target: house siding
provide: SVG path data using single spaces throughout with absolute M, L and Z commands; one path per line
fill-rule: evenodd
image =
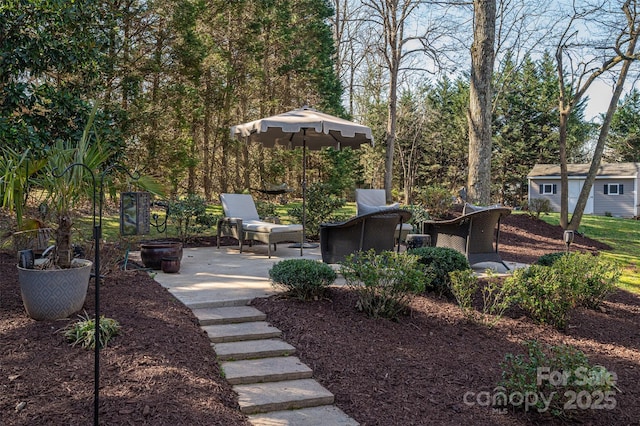
M 635 183 L 633 179 L 619 179 L 599 178 L 594 183 L 594 214 L 599 215 L 604 215 L 609 213 L 615 217 L 633 217 L 635 213 L 634 205 L 635 201 Z M 624 193 L 619 195 L 604 194 L 604 187 L 608 184 L 622 184 L 624 189 Z
M 561 199 L 560 182 L 558 179 L 532 179 L 530 184 L 529 193 L 529 199 L 540 198 L 544 199 L 548 199 L 550 203 L 551 210 L 555 212 L 559 212 L 560 210 Z M 540 194 L 540 188 L 545 184 L 557 184 L 557 194 Z

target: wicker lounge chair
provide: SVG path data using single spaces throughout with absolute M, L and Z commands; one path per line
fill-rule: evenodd
M 278 242 L 302 242 L 303 228 L 300 224 L 283 225 L 260 220 L 253 198 L 248 194 L 219 194 L 225 217 L 219 220 L 217 226 L 218 248 L 220 248 L 220 237 L 225 236 L 231 236 L 239 241 L 240 252 L 242 252 L 244 240 L 249 240 L 250 246 L 253 240 L 267 244 L 269 259 L 271 255 L 271 244 L 275 252 Z
M 392 210 L 380 211 L 354 217 L 344 222 L 336 223 L 324 223 L 320 225 L 320 243 L 323 262 L 332 264 L 342 262 L 347 255 L 360 251 L 365 251 L 373 249 L 378 253 L 387 250 L 394 250 L 396 227 L 410 219 L 411 213 L 405 210 L 394 209 Z
M 441 247 L 446 247 L 454 249 L 465 255 L 471 266 L 486 262 L 492 262 L 501 264 L 508 270 L 510 269 L 503 261 L 499 254 L 498 245 L 501 219 L 511 213 L 511 209 L 502 207 L 480 208 L 468 207 L 465 211 L 475 210 L 454 219 L 441 221 L 425 221 L 424 226 L 424 233 L 431 235 L 432 246 Z
M 356 214 L 361 215 L 380 210 L 399 208 L 399 203 L 388 205 L 386 203 L 385 189 L 355 189 L 356 210 Z M 401 242 L 406 240 L 406 236 L 413 231 L 413 226 L 405 221 L 403 223 L 398 225 L 395 235 L 396 242 Z

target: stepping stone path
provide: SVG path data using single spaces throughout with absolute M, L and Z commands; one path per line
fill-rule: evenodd
M 241 412 L 246 414 L 253 425 L 338 426 L 351 426 L 359 424 L 334 405 L 334 395 L 312 378 L 312 370 L 295 356 L 296 348 L 281 340 L 281 331 L 267 323 L 265 314 L 251 306 L 217 306 L 213 303 L 211 307 L 199 307 L 192 310 L 209 336 L 226 378 L 238 395 Z

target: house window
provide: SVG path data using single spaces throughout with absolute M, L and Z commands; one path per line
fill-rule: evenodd
M 607 195 L 620 195 L 624 194 L 623 184 L 605 184 L 604 187 L 604 194 Z
M 557 185 L 555 184 L 541 184 L 540 187 L 540 194 L 543 195 L 556 194 L 557 192 Z

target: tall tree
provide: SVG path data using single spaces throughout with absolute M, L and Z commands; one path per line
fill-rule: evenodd
M 557 101 L 559 93 L 557 76 L 554 58 L 546 52 L 540 60 L 534 61 L 527 55 L 520 66 L 507 57 L 494 79 L 502 81 L 502 95 L 495 100 L 495 109 L 493 122 L 492 183 L 493 198 L 503 203 L 516 206 L 527 199 L 527 172 L 537 163 L 556 163 L 559 154 L 558 143 Z M 568 148 L 571 158 L 579 158 L 581 150 L 592 135 L 593 124 L 584 122 L 582 118 L 586 104 L 582 102 L 573 109 L 568 139 Z
M 635 89 L 628 93 L 620 103 L 612 119 L 610 132 L 607 145 L 607 149 L 604 154 L 605 159 L 612 162 L 640 162 L 640 92 Z
M 491 152 L 492 136 L 491 127 L 492 105 L 492 88 L 491 83 L 493 76 L 496 15 L 496 0 L 474 0 L 474 38 L 471 50 L 470 98 L 469 111 L 469 172 L 467 190 L 468 197 L 473 202 L 483 204 L 490 204 L 491 160 Z
M 18 150 L 30 148 L 35 155 L 42 154 L 57 140 L 79 140 L 91 107 L 90 101 L 99 99 L 107 69 L 105 52 L 109 51 L 110 40 L 105 36 L 105 31 L 113 22 L 113 17 L 101 2 L 87 1 L 68 2 L 63 0 L 39 1 L 18 0 L 1 3 L 0 8 L 0 122 L 0 139 L 7 145 Z M 106 128 L 114 127 L 106 123 L 119 122 L 115 116 L 105 117 L 100 113 L 96 118 L 96 124 Z M 114 133 L 112 138 L 108 134 L 105 143 L 117 142 L 118 135 Z
M 579 8 L 575 3 L 567 25 L 558 42 L 556 49 L 556 57 L 560 91 L 559 104 L 560 126 L 559 144 L 561 179 L 561 203 L 560 224 L 564 229 L 576 230 L 580 224 L 588 198 L 602 158 L 610 126 L 632 64 L 638 59 L 637 42 L 640 35 L 640 6 L 637 0 L 609 1 L 602 5 Z M 580 102 L 593 82 L 606 73 L 613 73 L 615 80 L 612 98 L 604 116 L 588 173 L 577 201 L 570 222 L 568 218 L 568 176 L 567 139 L 570 114 L 575 106 Z M 589 41 L 585 42 L 579 38 L 580 30 L 576 28 L 578 23 L 580 28 L 588 28 L 591 33 L 597 33 L 600 23 L 604 26 L 605 36 L 597 42 Z M 590 53 L 586 58 L 582 50 L 586 47 L 591 47 L 596 51 Z
M 386 193 L 387 201 L 391 201 L 392 197 L 394 157 L 396 138 L 398 92 L 403 64 L 417 53 L 422 53 L 435 64 L 442 60 L 439 54 L 444 55 L 436 41 L 443 35 L 440 26 L 424 17 L 420 27 L 416 35 L 406 36 L 405 31 L 411 23 L 411 19 L 415 19 L 420 7 L 431 3 L 419 0 L 363 0 L 364 4 L 371 10 L 370 19 L 376 30 L 380 32 L 381 43 L 375 45 L 376 51 L 384 60 L 385 67 L 388 74 L 387 121 L 385 132 L 385 171 L 384 186 Z

